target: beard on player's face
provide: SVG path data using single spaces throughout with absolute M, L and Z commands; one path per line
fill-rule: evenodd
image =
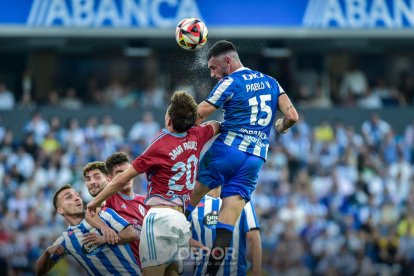
M 98 195 L 106 186 L 107 185 L 107 181 L 105 180 L 101 180 L 103 181 L 93 183 L 88 186 L 88 190 L 91 196 L 94 197 Z

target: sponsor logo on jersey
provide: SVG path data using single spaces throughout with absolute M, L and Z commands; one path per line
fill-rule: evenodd
M 138 208 L 142 216 L 145 216 L 146 212 L 145 208 L 140 204 L 139 203 L 139 208 Z
M 205 226 L 212 229 L 215 228 L 218 220 L 218 212 L 216 211 L 212 211 L 204 216 L 203 223 Z
M 82 252 L 86 255 L 95 255 L 102 251 L 102 245 L 98 245 L 92 242 L 87 242 L 89 243 L 83 243 L 82 248 Z

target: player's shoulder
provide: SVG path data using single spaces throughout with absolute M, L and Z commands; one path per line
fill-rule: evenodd
M 150 142 L 149 147 L 149 148 L 154 145 L 153 144 L 159 143 L 164 138 L 165 138 L 168 133 L 168 132 L 163 129 L 162 129 L 158 131 L 155 135 Z
M 214 129 L 212 125 L 208 124 L 201 124 L 203 125 L 195 126 L 194 126 L 187 131 L 189 138 L 193 137 L 191 136 L 195 136 L 198 138 L 202 138 L 204 139 L 206 135 L 208 135 L 212 136 L 214 133 Z

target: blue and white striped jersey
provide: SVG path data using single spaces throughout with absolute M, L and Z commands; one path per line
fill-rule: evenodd
M 70 254 L 86 270 L 89 275 L 141 275 L 141 273 L 129 244 L 117 245 L 109 245 L 105 244 L 100 246 L 85 244 L 82 241 L 86 233 L 100 233 L 98 229 L 92 227 L 85 219 L 78 225 L 70 226 L 64 234 L 56 240 L 54 244 L 60 244 L 65 250 L 65 254 L 58 257 L 52 255 L 52 259 L 56 262 L 67 254 Z M 121 231 L 130 224 L 114 211 L 108 207 L 105 211 L 101 210 L 99 215 L 106 223 L 109 226 L 117 232 Z
M 224 113 L 224 120 L 221 125 L 221 133 L 215 142 L 222 142 L 230 146 L 237 148 L 241 151 L 249 153 L 266 159 L 269 145 L 269 135 L 274 122 L 278 104 L 278 97 L 285 92 L 275 79 L 257 71 L 242 67 L 235 71 L 231 74 L 221 79 L 211 92 L 206 101 L 218 108 L 222 106 Z
M 246 205 L 241 215 L 236 223 L 231 244 L 231 248 L 228 251 L 228 253 L 224 263 L 220 269 L 217 275 L 241 275 L 245 276 L 247 271 L 246 252 L 246 233 L 260 227 L 251 200 Z M 221 198 L 216 198 L 206 195 L 192 213 L 191 221 L 192 225 L 192 237 L 207 247 L 212 248 L 216 235 L 216 226 L 219 212 L 222 202 Z M 203 262 L 207 261 L 208 256 L 203 256 L 201 260 L 197 261 L 194 271 L 194 275 L 204 275 L 206 271 L 206 266 Z

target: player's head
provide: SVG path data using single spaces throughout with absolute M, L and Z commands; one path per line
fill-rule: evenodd
M 197 104 L 192 96 L 184 92 L 175 91 L 171 98 L 171 102 L 168 108 L 166 113 L 165 120 L 166 127 L 171 126 L 174 131 L 180 133 L 185 132 L 189 129 L 194 125 L 197 118 Z
M 236 49 L 234 45 L 230 41 L 222 40 L 215 43 L 210 49 L 207 56 L 208 67 L 210 71 L 211 77 L 219 80 L 233 72 L 235 70 L 242 66 Z
M 110 180 L 109 174 L 106 166 L 104 162 L 96 161 L 94 162 L 88 163 L 83 169 L 83 174 L 85 182 L 85 183 L 90 194 L 90 195 L 94 197 L 100 193 L 106 186 Z
M 78 191 L 74 190 L 71 186 L 67 184 L 58 189 L 55 193 L 53 197 L 53 204 L 58 213 L 63 216 L 68 215 L 81 215 L 84 213 L 83 206 L 83 202 Z
M 117 175 L 117 174 L 121 173 L 126 170 L 130 167 L 129 157 L 128 157 L 127 153 L 121 152 L 115 152 L 108 157 L 105 162 L 106 166 L 107 169 L 111 178 L 111 179 Z M 133 183 L 133 179 L 131 179 L 126 187 L 124 187 L 121 191 L 122 193 L 125 189 L 125 192 L 129 191 L 132 187 Z

